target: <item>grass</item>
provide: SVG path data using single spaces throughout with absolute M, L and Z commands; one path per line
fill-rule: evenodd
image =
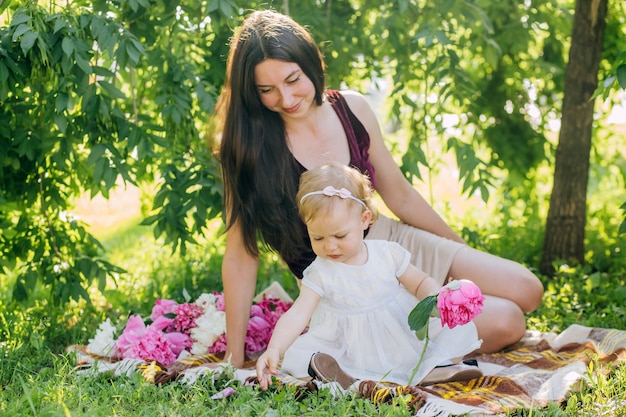
M 0 416 L 277 416 L 407 416 L 411 413 L 400 404 L 375 407 L 370 401 L 352 398 L 336 400 L 326 391 L 302 397 L 292 388 L 284 387 L 263 392 L 250 387 L 237 387 L 237 394 L 218 401 L 209 398 L 228 386 L 237 385 L 228 373 L 213 379 L 205 378 L 195 385 L 169 384 L 159 387 L 144 382 L 138 374 L 114 377 L 104 374 L 95 378 L 81 376 L 73 371 L 74 357 L 62 351 L 71 343 L 86 343 L 104 317 L 119 319 L 132 312 L 148 313 L 156 297 L 181 299 L 183 287 L 193 296 L 207 290 L 220 290 L 219 271 L 223 242 L 218 229 L 199 246 L 192 248 L 185 257 L 174 254 L 151 239 L 150 231 L 132 222 L 103 241 L 113 258 L 129 271 L 105 297 L 94 298 L 94 304 L 76 303 L 63 309 L 55 308 L 43 300 L 25 306 L 13 304 L 3 293 L 0 321 L 8 337 L 0 346 Z M 542 306 L 528 317 L 529 327 L 543 331 L 560 331 L 574 323 L 592 326 L 623 328 L 626 321 L 626 309 L 623 304 L 626 274 L 563 266 L 553 279 L 542 278 L 546 287 L 546 294 Z M 510 416 L 626 416 L 626 367 L 622 366 L 613 371 L 589 372 L 590 384 L 572 393 L 564 404 L 538 409 L 516 411 Z M 282 280 L 292 296 L 298 291 L 288 283 L 293 281 L 273 256 L 267 254 L 262 262 L 259 289 L 274 279 Z
M 60 308 L 47 300 L 45 287 L 36 289 L 37 296 L 22 305 L 11 300 L 12 277 L 0 275 L 0 416 L 152 416 L 407 416 L 412 414 L 402 404 L 374 406 L 370 401 L 351 398 L 336 400 L 326 391 L 304 396 L 289 387 L 275 388 L 262 392 L 250 387 L 242 387 L 227 373 L 214 378 L 204 378 L 194 385 L 172 384 L 157 386 L 144 382 L 139 375 L 83 377 L 74 371 L 75 358 L 64 350 L 70 344 L 86 344 L 101 322 L 109 316 L 116 323 L 132 313 L 148 314 L 156 298 L 162 297 L 182 300 L 184 290 L 194 299 L 203 292 L 222 289 L 220 273 L 224 242 L 220 222 L 215 223 L 198 246 L 190 247 L 185 257 L 173 252 L 153 239 L 151 230 L 138 225 L 141 212 L 131 211 L 129 215 L 115 208 L 122 217 L 112 224 L 99 225 L 97 212 L 86 219 L 97 232 L 112 262 L 126 269 L 127 273 L 110 282 L 104 295 L 91 289 L 92 303 L 74 302 Z M 598 192 L 590 196 L 590 229 L 587 235 L 588 263 L 584 266 L 560 264 L 558 272 L 553 278 L 540 277 L 546 289 L 543 303 L 538 310 L 528 315 L 528 326 L 533 329 L 558 332 L 575 323 L 592 327 L 626 328 L 626 261 L 622 256 L 626 243 L 615 234 L 621 218 L 616 208 L 623 202 L 614 192 L 623 188 L 623 183 L 608 185 L 614 194 L 606 192 L 606 185 L 597 185 Z M 519 260 L 530 266 L 537 265 L 541 249 L 543 209 L 535 192 L 526 190 L 527 195 L 498 196 L 486 212 L 479 213 L 477 203 L 456 217 L 449 206 L 438 208 L 473 246 L 507 257 Z M 591 369 L 588 375 L 589 383 L 572 392 L 563 404 L 512 412 L 509 416 L 594 416 L 626 416 L 626 365 L 612 370 Z M 266 253 L 261 260 L 257 289 L 261 290 L 274 280 L 279 281 L 291 296 L 298 295 L 295 281 L 275 255 Z M 230 386 L 237 386 L 237 394 L 221 400 L 212 400 L 211 396 Z M 140 204 L 140 196 L 134 193 L 125 205 Z

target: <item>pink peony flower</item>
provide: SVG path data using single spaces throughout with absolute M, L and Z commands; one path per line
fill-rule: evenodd
M 130 316 L 122 333 L 117 340 L 110 340 L 114 343 L 113 354 L 119 358 L 133 358 L 145 360 L 155 360 L 166 366 L 174 362 L 184 350 L 194 353 L 222 353 L 226 351 L 225 323 L 223 318 L 224 310 L 224 297 L 222 293 L 215 292 L 210 294 L 204 293 L 193 303 L 180 303 L 166 299 L 157 299 L 152 309 L 150 318 L 145 320 L 139 315 Z M 245 354 L 250 355 L 266 349 L 276 323 L 282 314 L 288 310 L 292 303 L 273 298 L 266 298 L 251 307 L 249 323 L 245 343 Z
M 166 366 L 172 363 L 176 360 L 178 355 L 174 351 L 174 346 L 170 340 L 169 335 L 155 328 L 149 327 L 144 335 L 141 339 L 132 349 L 132 355 L 131 357 L 146 360 L 155 360 Z
M 481 312 L 484 300 L 484 297 L 476 284 L 468 280 L 453 280 L 441 289 L 437 298 L 437 307 L 441 316 L 442 325 L 447 325 L 451 329 L 459 325 L 463 325 L 469 322 Z
M 163 316 L 157 316 L 157 317 L 153 319 L 153 323 L 150 326 L 157 329 L 161 331 L 167 331 L 167 329 L 171 326 L 174 321 L 174 319 Z
M 129 319 L 125 328 L 122 334 L 116 342 L 115 349 L 119 357 L 124 358 L 133 358 L 147 360 L 155 360 L 166 366 L 174 362 L 182 351 L 191 346 L 192 341 L 188 335 L 178 332 L 167 332 L 163 331 L 169 326 L 171 320 L 163 316 L 157 317 L 155 321 L 150 326 L 146 326 L 140 315 L 133 315 Z
M 192 328 L 196 327 L 196 319 L 203 315 L 204 311 L 203 307 L 193 303 L 184 303 L 175 307 L 174 312 L 177 316 L 173 319 L 172 326 L 172 330 L 178 332 L 184 333 L 189 335 Z
M 217 310 L 221 311 L 225 311 L 225 304 L 224 297 L 223 293 L 214 293 L 214 294 L 216 297 L 215 305 Z
M 223 353 L 225 352 L 227 347 L 226 338 L 225 334 L 222 334 L 209 348 L 209 353 L 213 353 L 214 354 L 219 353 Z
M 272 333 L 273 328 L 263 316 L 254 316 L 250 318 L 245 344 L 245 349 L 246 353 L 255 353 L 265 349 L 266 348 Z
M 153 321 L 157 319 L 160 315 L 161 316 L 175 312 L 174 310 L 178 304 L 175 301 L 166 299 L 156 299 L 154 307 L 153 305 L 152 313 L 150 317 Z
M 125 358 L 131 357 L 133 347 L 140 342 L 146 331 L 146 326 L 140 315 L 131 315 L 129 318 L 125 328 L 115 344 L 115 350 L 118 356 Z
M 252 306 L 245 342 L 245 354 L 250 355 L 266 349 L 274 329 L 276 323 L 282 314 L 288 310 L 292 303 L 283 301 L 273 298 L 267 298 Z M 226 337 L 224 333 L 217 339 L 209 349 L 209 353 L 221 353 L 226 351 Z M 223 294 L 216 294 L 216 307 L 220 308 L 220 302 L 223 309 Z
M 178 332 L 172 332 L 168 333 L 165 333 L 171 346 L 172 351 L 177 357 L 182 351 L 192 347 L 193 341 L 190 336 L 184 333 Z

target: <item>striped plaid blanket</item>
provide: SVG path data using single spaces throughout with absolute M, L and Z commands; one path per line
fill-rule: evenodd
M 417 416 L 450 416 L 462 414 L 477 415 L 503 415 L 517 409 L 543 408 L 550 403 L 561 403 L 578 384 L 584 382 L 593 366 L 603 365 L 616 366 L 626 360 L 626 330 L 592 328 L 574 325 L 559 334 L 528 331 L 526 335 L 518 344 L 498 353 L 475 356 L 484 374 L 481 378 L 463 382 L 442 383 L 426 387 L 408 387 L 372 381 L 361 381 L 349 389 L 353 394 L 376 401 L 391 401 L 392 397 L 399 394 L 412 396 L 413 400 L 409 401 Z M 140 371 L 148 381 L 161 384 L 177 381 L 192 383 L 209 372 L 216 372 L 225 366 L 218 357 L 211 355 L 195 355 L 182 358 L 168 367 L 162 367 L 153 362 L 149 363 L 141 360 L 116 360 L 90 355 L 82 345 L 68 348 L 77 354 L 77 372 L 86 373 L 112 372 L 117 375 Z M 278 374 L 283 383 L 295 385 L 307 390 L 315 390 L 326 386 L 340 395 L 341 388 L 336 384 L 315 384 L 310 381 L 297 380 L 285 374 Z M 248 369 L 238 370 L 234 375 L 243 382 L 254 382 L 253 362 L 249 362 Z

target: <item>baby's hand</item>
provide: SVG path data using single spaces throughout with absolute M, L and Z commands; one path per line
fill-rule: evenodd
M 272 384 L 272 376 L 277 374 L 276 367 L 279 360 L 279 356 L 278 352 L 274 349 L 270 348 L 260 356 L 256 363 L 256 370 L 257 376 L 260 386 L 262 390 L 266 390 L 268 386 Z

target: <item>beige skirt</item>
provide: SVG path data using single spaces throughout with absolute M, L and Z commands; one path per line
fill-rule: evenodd
M 442 237 L 389 218 L 379 214 L 378 220 L 371 226 L 366 238 L 383 240 L 394 241 L 400 244 L 411 253 L 411 259 L 412 263 L 422 270 L 427 273 L 442 285 L 446 282 L 453 261 L 456 254 L 464 245 L 464 244 Z

